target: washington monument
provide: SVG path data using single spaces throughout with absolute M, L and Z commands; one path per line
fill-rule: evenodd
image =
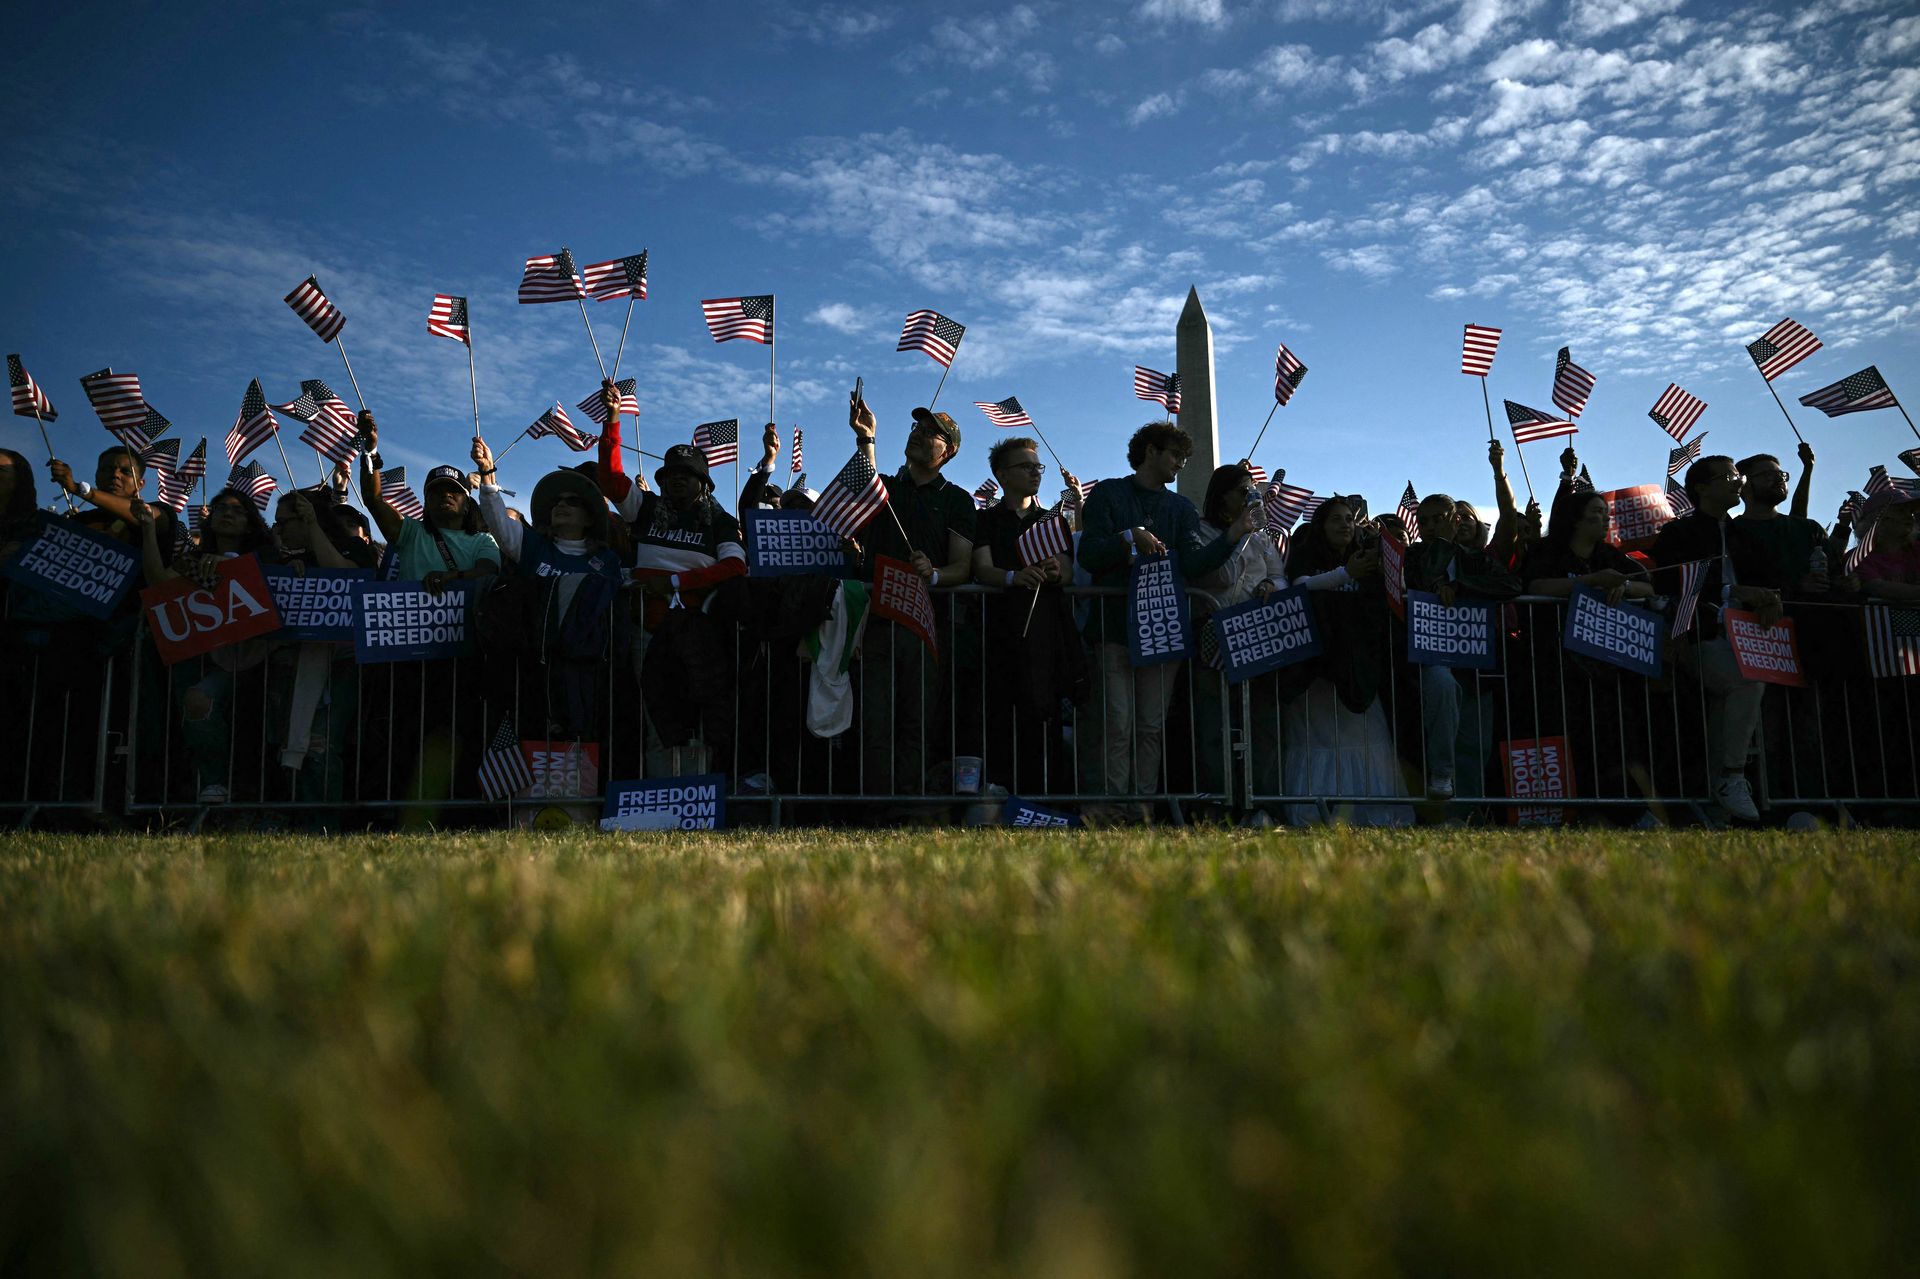
M 1218 464 L 1218 447 L 1213 346 L 1210 325 L 1195 287 L 1191 288 L 1176 328 L 1177 370 L 1180 398 L 1179 424 L 1193 439 L 1193 453 L 1178 478 L 1177 491 L 1202 512 L 1210 476 Z

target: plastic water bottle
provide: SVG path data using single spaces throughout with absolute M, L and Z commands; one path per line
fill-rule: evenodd
M 1824 546 L 1816 546 L 1812 552 L 1809 562 L 1809 570 L 1811 574 L 1818 576 L 1825 576 L 1828 571 L 1828 559 Z

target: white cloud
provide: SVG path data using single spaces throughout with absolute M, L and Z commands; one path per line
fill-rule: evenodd
M 1179 108 L 1179 102 L 1175 95 L 1163 92 L 1152 95 L 1138 103 L 1129 114 L 1129 123 L 1136 126 L 1154 119 L 1175 114 Z
M 1162 22 L 1185 22 L 1210 27 L 1219 27 L 1228 22 L 1223 0 L 1142 0 L 1136 10 L 1137 16 L 1146 20 Z
M 929 32 L 933 48 L 922 54 L 909 54 L 905 60 L 910 66 L 921 67 L 937 62 L 948 66 L 961 65 L 977 72 L 1017 75 L 1029 91 L 1046 92 L 1052 87 L 1058 71 L 1051 55 L 1035 46 L 1040 27 L 1039 15 L 1031 6 L 1020 3 L 1003 14 L 943 19 Z
M 1653 18 L 1664 16 L 1680 9 L 1686 0 L 1573 0 L 1568 12 L 1567 25 L 1571 34 L 1587 39 Z
M 1298 94 L 1332 87 L 1347 78 L 1340 60 L 1319 58 L 1310 47 L 1302 44 L 1284 44 L 1271 47 L 1245 67 L 1211 69 L 1202 73 L 1199 83 L 1216 93 L 1244 100 L 1248 98 L 1265 103 L 1292 99 Z
M 854 334 L 863 331 L 864 326 L 856 309 L 850 305 L 843 303 L 830 303 L 817 308 L 808 318 L 844 334 Z
M 1538 0 L 1463 0 L 1448 21 L 1429 24 L 1409 38 L 1394 37 L 1379 41 L 1371 47 L 1373 70 L 1390 82 L 1447 69 L 1474 54 L 1500 30 L 1535 9 Z

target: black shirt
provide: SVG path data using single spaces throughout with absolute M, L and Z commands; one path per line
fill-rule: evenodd
M 1699 598 L 1703 607 L 1696 614 L 1697 633 L 1703 640 L 1717 638 L 1721 632 L 1717 606 L 1723 601 L 1723 587 L 1731 585 L 1766 585 L 1770 577 L 1771 562 L 1768 552 L 1737 520 L 1722 520 L 1699 511 L 1662 525 L 1648 554 L 1660 568 L 1655 575 L 1656 589 L 1666 596 L 1679 597 L 1682 587 L 1680 566 L 1695 561 L 1708 562 Z M 1731 560 L 1733 573 L 1730 581 L 1722 569 L 1723 545 L 1726 558 Z
M 915 485 L 907 468 L 884 478 L 893 515 L 881 511 L 865 528 L 862 572 L 869 577 L 873 576 L 875 555 L 885 555 L 904 561 L 911 560 L 911 551 L 918 550 L 937 566 L 949 562 L 949 534 L 957 533 L 971 545 L 975 540 L 976 510 L 971 495 L 939 475 L 924 485 Z M 911 542 L 902 542 L 901 528 L 905 529 Z

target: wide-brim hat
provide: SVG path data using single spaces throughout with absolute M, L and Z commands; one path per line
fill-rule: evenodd
M 561 469 L 549 473 L 536 483 L 530 502 L 533 527 L 538 529 L 549 528 L 552 510 L 561 496 L 570 494 L 581 499 L 587 512 L 587 537 L 602 542 L 608 541 L 608 524 L 606 502 L 597 485 L 590 478 L 573 469 Z

